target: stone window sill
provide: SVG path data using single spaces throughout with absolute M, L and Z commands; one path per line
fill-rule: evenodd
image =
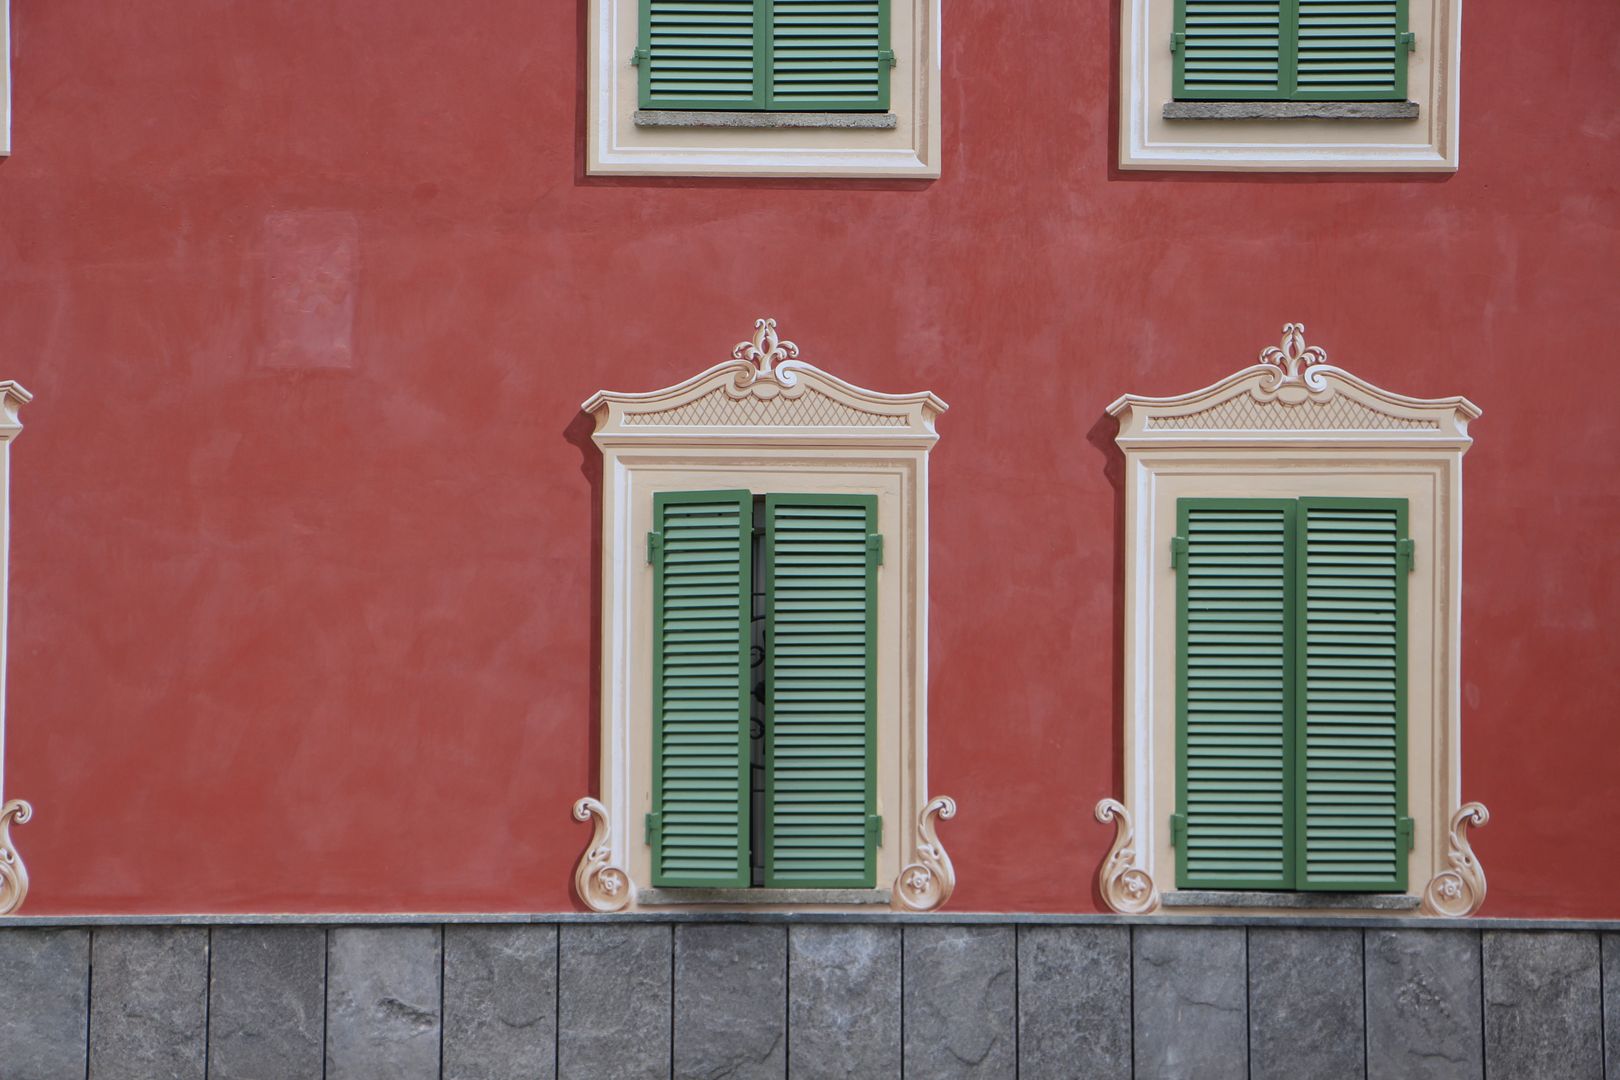
M 636 110 L 632 116 L 636 127 L 712 128 L 750 128 L 773 129 L 796 128 L 859 129 L 896 129 L 897 115 L 890 113 L 833 112 L 714 111 L 698 110 Z
M 1203 101 L 1174 101 L 1164 104 L 1163 117 L 1170 120 L 1339 119 L 1382 120 L 1407 120 L 1419 118 L 1419 104 L 1412 101 L 1353 102 L 1339 101 L 1259 101 L 1237 102 Z
M 1414 911 L 1421 905 L 1420 897 L 1402 894 L 1309 892 L 1264 892 L 1197 890 L 1179 890 L 1163 894 L 1162 905 L 1166 908 L 1226 908 L 1302 910 Z
M 711 889 L 686 888 L 648 888 L 637 890 L 635 900 L 640 907 L 677 905 L 780 906 L 841 905 L 889 905 L 892 893 L 886 889 Z

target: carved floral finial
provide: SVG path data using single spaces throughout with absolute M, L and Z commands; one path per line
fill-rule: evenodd
M 1277 368 L 1282 372 L 1283 380 L 1292 381 L 1300 379 L 1307 368 L 1328 362 L 1325 350 L 1317 346 L 1305 347 L 1305 327 L 1303 323 L 1290 323 L 1285 325 L 1280 347 L 1274 346 L 1266 348 L 1260 355 L 1260 362 Z
M 1116 839 L 1099 873 L 1099 886 L 1102 897 L 1111 909 L 1122 914 L 1144 914 L 1155 910 L 1160 904 L 1159 893 L 1149 874 L 1135 865 L 1134 828 L 1131 815 L 1119 801 L 1105 797 L 1096 805 L 1095 814 L 1098 821 L 1104 824 L 1114 821 L 1116 825 Z
M 24 800 L 13 800 L 0 807 L 0 915 L 13 914 L 22 904 L 29 889 L 29 877 L 25 866 L 10 838 L 10 827 L 13 822 L 19 825 L 27 823 L 32 815 L 32 806 Z
M 1426 913 L 1451 917 L 1464 917 L 1474 914 L 1484 902 L 1487 885 L 1483 870 L 1472 852 L 1467 833 L 1469 825 L 1479 827 L 1489 823 L 1489 812 L 1482 803 L 1472 802 L 1463 805 L 1451 816 L 1449 828 L 1447 860 L 1452 867 L 1436 874 L 1424 891 L 1423 909 Z
M 751 341 L 739 342 L 734 348 L 733 357 L 755 363 L 762 374 L 771 372 L 775 363 L 798 358 L 799 348 L 794 342 L 780 340 L 776 331 L 777 324 L 775 318 L 762 318 L 755 321 L 756 330 Z
M 953 798 L 940 796 L 930 800 L 918 815 L 917 861 L 902 868 L 893 886 L 891 904 L 895 910 L 924 912 L 937 909 L 947 901 L 954 890 L 955 878 L 953 863 L 936 836 L 934 819 L 949 820 L 955 816 L 958 808 Z
M 623 869 L 611 864 L 611 848 L 608 841 L 609 823 L 605 806 L 595 798 L 583 797 L 574 804 L 573 817 L 580 821 L 595 820 L 592 840 L 576 869 L 575 886 L 578 897 L 591 910 L 601 912 L 616 912 L 626 907 L 632 899 L 633 890 L 629 876 Z

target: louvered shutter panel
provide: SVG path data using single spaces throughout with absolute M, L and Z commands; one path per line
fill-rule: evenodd
M 653 812 L 649 821 L 655 886 L 744 887 L 750 885 L 749 832 L 749 730 L 753 503 L 747 491 L 656 493 L 654 501 L 655 531 L 649 539 L 654 571 L 653 686 Z
M 1405 891 L 1410 823 L 1404 820 L 1406 801 L 1404 755 L 1406 581 L 1408 562 L 1402 551 L 1407 513 L 1405 500 L 1301 500 L 1305 589 L 1301 606 L 1303 690 L 1302 783 L 1298 802 L 1303 823 L 1300 887 L 1311 889 Z
M 889 73 L 893 55 L 888 42 L 888 0 L 759 0 L 772 5 L 770 107 L 779 110 L 825 111 L 832 110 L 887 110 L 889 103 Z
M 875 720 L 876 570 L 882 546 L 876 534 L 876 500 L 870 496 L 771 495 L 766 500 L 767 613 L 765 884 L 774 887 L 872 887 L 875 883 Z
M 1226 500 L 1182 499 L 1179 504 L 1178 777 L 1179 818 L 1176 824 L 1179 887 L 1284 888 L 1291 884 L 1291 699 L 1292 684 L 1290 605 L 1292 598 L 1290 540 L 1295 510 L 1293 500 Z
M 641 34 L 635 62 L 640 66 L 640 107 L 650 109 L 763 109 L 765 93 L 763 34 L 764 6 L 772 0 L 641 0 Z
M 1298 5 L 1296 98 L 1352 100 L 1405 99 L 1408 47 L 1405 36 L 1407 0 L 1295 0 Z
M 1292 0 L 1177 0 L 1175 14 L 1174 96 L 1179 99 L 1204 100 L 1234 100 L 1284 97 L 1291 76 L 1287 66 L 1293 52 L 1287 34 Z

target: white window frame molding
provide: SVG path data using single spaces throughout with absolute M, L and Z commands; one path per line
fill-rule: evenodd
M 738 127 L 638 128 L 631 120 L 638 107 L 636 69 L 629 63 L 638 43 L 637 0 L 589 0 L 587 51 L 587 174 L 596 175 L 751 177 L 895 178 L 934 179 L 941 174 L 941 0 L 892 0 L 891 43 L 898 63 L 891 73 L 891 110 L 897 122 L 893 129 L 832 126 L 807 130 Z
M 1409 55 L 1409 99 L 1419 103 L 1419 118 L 1408 121 L 1376 121 L 1356 119 L 1164 120 L 1161 113 L 1171 96 L 1172 55 L 1168 45 L 1175 0 L 1121 0 L 1119 162 L 1121 170 L 1354 172 L 1359 171 L 1444 172 L 1458 169 L 1459 78 L 1461 57 L 1461 0 L 1411 0 L 1409 26 L 1416 34 L 1416 51 Z M 1421 139 L 1392 138 L 1391 131 L 1408 129 L 1422 135 Z
M 0 157 L 7 156 L 11 153 L 12 102 L 11 74 L 10 0 L 0 0 Z
M 900 911 L 928 911 L 945 903 L 954 887 L 954 870 L 934 832 L 934 821 L 954 816 L 954 801 L 927 795 L 928 453 L 938 439 L 934 421 L 948 406 L 932 393 L 886 394 L 859 388 L 797 358 L 797 345 L 777 338 L 775 320 L 760 319 L 752 342 L 740 342 L 729 359 L 669 388 L 646 393 L 597 392 L 581 407 L 597 421 L 593 439 L 602 452 L 602 647 L 599 796 L 575 803 L 575 817 L 595 824 L 594 837 L 576 871 L 576 893 L 586 906 L 597 911 L 634 911 L 656 894 L 663 911 L 692 904 L 744 908 L 768 904 L 808 910 L 861 910 L 881 901 Z M 653 577 L 645 541 L 655 491 L 741 489 L 760 494 L 779 491 L 873 493 L 885 542 L 878 582 L 877 812 L 885 818 L 876 879 L 893 887 L 857 897 L 846 890 L 638 890 L 637 883 L 651 881 L 652 858 L 642 824 L 651 808 L 651 641 Z
M 1469 848 L 1466 829 L 1488 819 L 1482 805 L 1461 803 L 1460 609 L 1462 537 L 1462 458 L 1471 443 L 1467 425 L 1481 413 L 1467 398 L 1417 399 L 1383 390 L 1328 362 L 1322 349 L 1305 347 L 1304 325 L 1288 324 L 1281 345 L 1263 351 L 1260 362 L 1192 394 L 1162 398 L 1125 395 L 1107 408 L 1119 421 L 1117 441 L 1125 456 L 1125 559 L 1123 804 L 1107 798 L 1096 808 L 1099 821 L 1115 821 L 1118 838 L 1100 873 L 1103 898 L 1117 911 L 1145 914 L 1163 904 L 1184 910 L 1216 910 L 1224 905 L 1174 893 L 1175 861 L 1168 820 L 1176 808 L 1176 574 L 1169 561 L 1178 499 L 1189 497 L 1391 496 L 1408 499 L 1417 557 L 1409 591 L 1408 808 L 1416 827 L 1405 901 L 1387 896 L 1381 904 L 1354 897 L 1294 897 L 1298 905 L 1470 915 L 1484 901 L 1485 879 Z
M 32 399 L 32 395 L 18 383 L 7 380 L 0 383 L 0 917 L 16 912 L 26 899 L 29 887 L 28 872 L 10 836 L 10 826 L 25 824 L 32 815 L 32 806 L 21 798 L 7 801 L 4 790 L 5 713 L 9 592 L 10 524 L 10 464 L 11 444 L 23 428 L 19 416 L 21 407 Z

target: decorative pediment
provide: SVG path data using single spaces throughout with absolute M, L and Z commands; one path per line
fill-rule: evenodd
M 1306 346 L 1303 323 L 1285 325 L 1281 345 L 1262 350 L 1259 362 L 1203 389 L 1177 397 L 1159 398 L 1125 395 L 1109 406 L 1107 411 L 1120 419 L 1120 444 L 1179 441 L 1224 441 L 1235 437 L 1333 441 L 1356 439 L 1468 443 L 1467 424 L 1481 413 L 1467 398 L 1418 399 L 1383 390 L 1328 362 L 1324 349 Z
M 671 387 L 646 393 L 597 392 L 581 408 L 597 417 L 596 440 L 617 438 L 686 440 L 834 438 L 840 440 L 935 440 L 934 421 L 948 406 L 932 393 L 888 394 L 860 388 L 799 359 L 799 346 L 778 336 L 775 319 L 758 319 L 752 339 L 736 344 L 731 358 Z

